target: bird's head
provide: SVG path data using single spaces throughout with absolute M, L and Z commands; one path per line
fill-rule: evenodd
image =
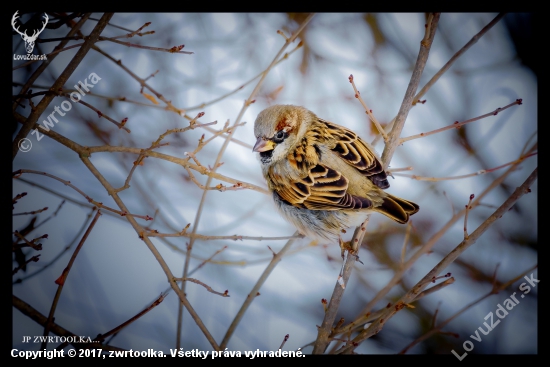
M 291 150 L 304 135 L 308 128 L 308 123 L 312 118 L 312 113 L 303 107 L 291 105 L 275 105 L 265 109 L 259 113 L 255 121 L 254 132 L 257 140 L 252 151 L 259 153 L 260 161 L 265 165 L 269 165 L 280 160 L 285 158 Z

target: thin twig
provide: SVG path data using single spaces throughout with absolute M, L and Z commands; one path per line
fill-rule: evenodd
M 152 220 L 151 216 L 145 215 L 140 215 L 123 212 L 117 210 L 104 205 L 100 202 L 94 200 L 79 189 L 75 186 L 69 181 L 64 180 L 54 175 L 44 172 L 26 169 L 21 169 L 13 172 L 13 178 L 18 178 L 21 174 L 26 173 L 37 174 L 46 176 L 54 179 L 70 187 L 86 198 L 89 202 L 100 208 L 119 214 L 121 216 L 132 216 L 143 219 L 148 220 Z
M 410 232 L 412 225 L 412 220 L 410 220 L 406 227 L 406 230 L 403 243 L 401 254 L 401 265 L 403 265 L 405 261 L 406 253 L 406 249 L 410 234 Z
M 441 304 L 441 301 L 439 301 L 433 316 L 432 318 L 431 327 L 433 328 L 436 322 L 438 313 L 439 312 L 439 308 Z
M 48 336 L 50 331 L 51 324 L 53 320 L 56 308 L 58 302 L 66 280 L 68 275 L 77 256 L 84 243 L 88 237 L 95 225 L 102 213 L 98 210 L 92 221 L 88 227 L 81 240 L 72 255 L 67 265 L 63 271 L 61 275 L 55 282 L 58 286 L 56 293 L 52 302 L 47 322 L 44 329 L 44 336 Z M 41 345 L 41 349 L 46 348 L 48 342 L 48 338 L 45 338 Z
M 484 170 L 480 170 L 476 172 L 469 174 L 456 176 L 444 177 L 428 177 L 413 175 L 399 173 L 395 173 L 396 176 L 404 177 L 408 177 L 415 180 L 424 181 L 430 181 L 435 182 L 439 181 L 452 180 L 467 178 L 485 174 L 512 165 L 516 165 L 522 162 L 526 159 L 530 157 L 538 154 L 538 152 L 531 152 L 526 155 L 521 157 L 518 159 L 504 164 L 490 169 Z
M 211 262 L 212 259 L 217 255 L 225 250 L 229 246 L 224 246 L 224 247 L 218 250 L 208 258 L 206 259 L 197 266 L 196 268 L 189 272 L 189 275 L 191 275 L 195 272 L 199 270 L 201 268 L 207 263 Z
M 147 232 L 147 235 L 151 237 L 180 237 L 193 238 L 203 240 L 227 240 L 240 241 L 244 240 L 263 241 L 275 241 L 280 240 L 297 239 L 305 237 L 301 234 L 289 236 L 278 236 L 274 237 L 254 236 L 232 235 L 221 235 L 219 236 L 188 233 L 185 231 L 181 231 L 177 233 L 161 233 L 153 231 L 151 232 Z
M 64 200 L 62 200 L 53 214 L 49 216 L 38 224 L 36 224 L 35 229 L 41 226 L 45 223 L 47 222 L 54 217 L 56 217 L 58 213 L 61 209 L 63 205 L 64 205 L 66 201 Z
M 132 33 L 138 32 L 151 24 L 151 22 L 147 22 L 137 30 L 135 31 L 133 31 L 129 29 L 112 23 L 108 23 L 109 26 L 123 30 L 127 32 L 129 32 L 129 34 L 134 34 Z M 98 19 L 96 18 L 90 17 L 90 20 L 98 21 Z
M 22 192 L 24 193 L 18 194 L 12 199 L 12 205 L 14 206 L 18 201 L 20 199 L 26 196 L 27 194 L 27 192 Z
M 158 92 L 148 84 L 147 84 L 145 79 L 139 77 L 128 68 L 122 64 L 121 60 L 117 60 L 106 52 L 102 50 L 95 45 L 91 48 L 103 55 L 110 60 L 120 67 L 139 83 L 142 88 L 146 88 L 154 94 L 159 99 L 165 103 L 167 108 L 172 111 L 182 116 L 184 114 L 185 110 L 177 108 L 173 105 L 171 101 L 167 100 L 162 94 Z
M 121 123 L 115 120 L 90 104 L 86 102 L 85 102 L 81 99 L 80 98 L 77 102 L 91 109 L 95 112 L 97 113 L 100 118 L 102 117 L 106 119 L 114 124 L 120 129 L 124 129 L 127 133 L 131 133 L 131 130 L 124 126 L 127 120 L 127 118 L 123 119 Z M 65 97 L 69 98 L 69 95 L 65 95 Z
M 486 117 L 495 116 L 500 112 L 505 110 L 513 106 L 522 104 L 522 99 L 515 99 L 517 100 L 501 108 L 498 108 L 493 111 L 477 117 L 460 122 L 457 121 L 452 124 L 445 127 L 428 132 L 415 135 L 399 139 L 398 146 L 408 141 L 416 139 L 421 138 L 455 128 L 458 129 L 466 124 L 486 118 Z
M 34 256 L 33 256 L 29 259 L 25 261 L 25 262 L 21 264 L 12 271 L 12 275 L 14 275 L 20 270 L 26 267 L 26 265 L 30 263 L 31 262 L 38 262 L 41 255 L 39 254 Z
M 355 85 L 353 75 L 349 75 L 349 80 L 355 92 L 355 98 L 359 99 L 360 102 L 365 110 L 366 113 L 369 117 L 376 127 L 378 131 L 382 136 L 383 137 L 385 142 L 389 141 L 388 140 L 388 137 L 386 133 L 372 112 L 372 111 L 365 103 Z
M 443 191 L 443 194 L 449 203 L 451 207 L 451 215 L 454 215 L 455 213 L 454 206 L 451 200 L 447 195 L 445 191 Z M 477 204 L 480 205 L 482 204 Z
M 204 287 L 209 292 L 214 294 L 219 295 L 223 297 L 230 297 L 227 290 L 223 293 L 215 291 L 209 286 L 206 284 L 196 279 L 187 277 L 189 278 L 177 278 L 174 280 L 178 281 L 182 281 L 184 282 L 189 281 L 200 285 Z
M 386 170 L 387 175 L 391 176 L 395 173 L 405 171 L 409 171 L 413 170 L 413 167 L 411 166 L 407 166 L 409 167 L 397 168 L 393 168 Z
M 209 126 L 218 124 L 217 123 L 217 121 L 211 121 L 213 122 L 202 124 L 204 123 L 197 123 L 196 121 L 203 116 L 204 116 L 204 112 L 200 112 L 198 115 L 189 122 L 189 126 L 183 128 L 179 128 L 173 129 L 168 130 L 159 136 L 156 141 L 152 143 L 152 146 L 158 144 L 167 136 L 172 134 L 181 133 L 192 130 L 196 129 L 196 128 Z
M 29 212 L 16 213 L 12 214 L 12 216 L 27 215 L 32 215 L 40 213 L 45 211 L 48 210 L 48 207 L 44 207 L 44 208 Z
M 180 50 L 184 47 L 184 45 L 176 46 L 169 48 L 164 48 L 148 46 L 140 45 L 127 42 L 120 41 L 114 38 L 100 37 L 100 40 L 103 41 L 103 40 L 108 41 L 119 44 L 129 47 L 144 49 L 148 50 L 164 52 L 172 53 L 187 54 L 194 54 L 194 52 Z
M 142 150 L 142 151 L 134 163 L 125 181 L 124 185 L 119 188 L 115 189 L 116 192 L 119 192 L 129 188 L 130 186 L 130 182 L 137 166 L 143 165 L 143 161 L 145 157 L 146 157 L 144 153 L 147 151 L 158 148 L 162 146 L 165 146 L 170 144 L 168 143 L 162 143 L 164 144 L 159 144 L 153 145 L 150 147 Z
M 418 301 L 426 296 L 438 291 L 454 283 L 455 282 L 455 278 L 454 277 L 450 277 L 444 281 L 422 292 L 415 298 L 414 302 Z
M 35 244 L 35 243 L 38 239 L 47 238 L 47 235 L 44 235 L 29 241 L 20 233 L 16 230 L 13 234 L 21 240 L 25 241 L 24 242 L 27 246 L 32 248 L 37 251 L 41 251 L 43 249 L 42 248 L 41 244 Z M 22 246 L 18 244 L 17 246 L 21 247 Z
M 252 302 L 258 294 L 261 287 L 267 279 L 275 267 L 292 245 L 295 240 L 291 239 L 283 247 L 272 259 L 249 293 L 240 309 L 239 310 L 228 329 L 220 345 L 221 350 L 225 348 L 235 330 L 242 319 L 245 313 Z M 297 235 L 298 231 L 294 234 Z
M 278 349 L 279 350 L 281 350 L 285 344 L 288 340 L 289 338 L 289 334 L 286 334 L 283 340 L 283 341 Z
M 142 150 L 140 154 L 134 163 L 127 177 L 123 186 L 114 191 L 119 192 L 129 188 L 130 186 L 130 182 L 134 172 L 138 165 L 142 165 L 143 161 L 146 156 L 145 153 L 159 147 L 169 145 L 169 143 L 161 143 L 162 140 L 167 136 L 171 134 L 183 132 L 197 128 L 216 124 L 217 121 L 205 124 L 197 124 L 193 119 L 190 123 L 190 126 L 183 128 L 174 129 L 168 130 L 164 133 L 160 135 L 158 139 L 148 148 Z M 204 113 L 197 115 L 196 119 L 197 118 L 201 117 Z
M 50 189 L 44 186 L 25 179 L 19 176 L 18 180 L 34 187 L 36 187 L 42 190 L 50 193 L 53 195 L 57 196 L 62 199 L 83 207 L 90 209 L 97 207 L 91 204 L 73 199 L 70 197 Z M 106 211 L 102 214 L 109 215 L 113 217 L 119 219 L 123 218 L 119 215 L 110 211 Z
M 474 194 L 471 194 L 469 198 L 469 202 L 468 203 L 465 207 L 464 226 L 464 239 L 466 240 L 468 237 L 467 226 L 468 220 L 468 216 L 469 212 L 472 208 L 471 203 L 475 196 Z

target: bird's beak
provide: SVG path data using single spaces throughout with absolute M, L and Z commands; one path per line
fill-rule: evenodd
M 262 152 L 270 150 L 273 150 L 275 145 L 271 140 L 265 140 L 261 137 L 260 136 L 257 140 L 256 144 L 254 145 L 253 150 L 255 152 Z

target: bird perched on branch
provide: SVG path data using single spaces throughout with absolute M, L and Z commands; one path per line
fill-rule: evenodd
M 303 107 L 291 105 L 275 105 L 262 110 L 255 120 L 254 131 L 257 140 L 252 150 L 258 153 L 262 171 L 279 212 L 303 234 L 316 239 L 341 242 L 340 235 L 343 229 L 361 224 L 372 211 L 379 212 L 400 223 L 407 223 L 409 216 L 418 212 L 419 206 L 413 202 L 399 198 L 383 191 L 390 186 L 386 174 L 380 161 L 372 147 L 347 128 L 319 118 L 312 112 Z

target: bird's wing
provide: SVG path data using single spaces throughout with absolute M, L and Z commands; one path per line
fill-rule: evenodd
M 347 193 L 348 181 L 341 173 L 333 169 L 327 167 L 321 164 L 318 164 L 311 169 L 306 177 L 286 184 L 282 182 L 277 182 L 277 175 L 271 176 L 272 180 L 275 184 L 274 191 L 285 201 L 289 204 L 298 207 L 313 210 L 359 209 L 372 207 L 372 202 L 365 198 L 352 195 Z
M 331 149 L 341 157 L 345 162 L 354 167 L 381 189 L 385 189 L 389 187 L 389 183 L 385 172 L 381 163 L 371 148 L 360 138 L 352 131 L 342 126 L 320 119 L 318 121 L 326 126 L 326 131 L 327 135 L 331 136 L 331 141 L 335 144 Z

